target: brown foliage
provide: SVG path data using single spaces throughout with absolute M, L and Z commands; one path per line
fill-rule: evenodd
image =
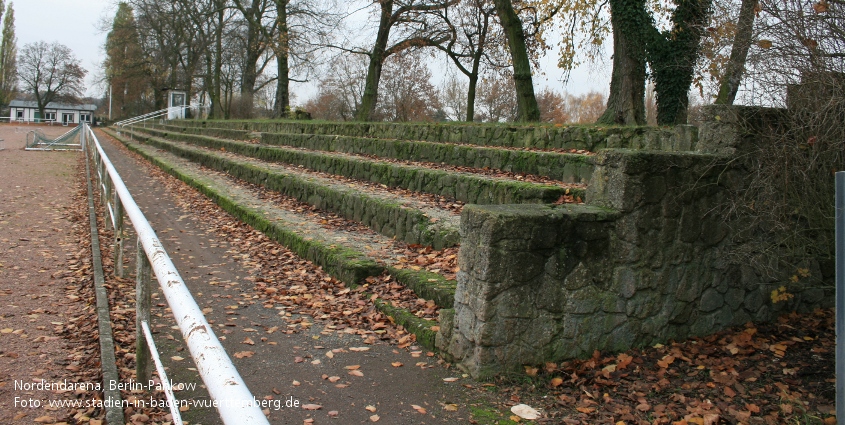
M 441 106 L 437 91 L 430 81 L 432 74 L 425 62 L 422 52 L 418 50 L 413 50 L 394 54 L 386 60 L 381 82 L 380 97 L 376 117 L 389 121 L 432 121 Z

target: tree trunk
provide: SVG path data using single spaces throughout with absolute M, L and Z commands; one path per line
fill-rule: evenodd
M 693 78 L 695 66 L 699 54 L 702 31 L 709 15 L 711 0 L 677 0 L 675 9 L 672 16 L 673 26 L 669 32 L 660 34 L 655 33 L 656 37 L 648 39 L 650 54 L 649 64 L 652 70 L 658 107 L 657 116 L 658 125 L 687 124 L 688 94 Z
M 522 23 L 514 10 L 511 0 L 494 0 L 494 4 L 507 38 L 513 66 L 513 77 L 517 96 L 518 114 L 517 121 L 530 122 L 540 122 L 540 112 L 534 92 L 531 70 Z
M 739 18 L 737 24 L 737 29 L 729 60 L 725 73 L 722 78 L 718 95 L 715 104 L 732 105 L 734 101 L 744 72 L 747 54 L 751 44 L 753 32 L 754 12 L 757 0 L 742 0 Z
M 623 13 L 620 13 L 620 4 L 626 0 L 614 0 L 610 1 L 611 9 L 611 20 L 614 43 L 613 63 L 610 90 L 606 109 L 603 115 L 599 118 L 598 123 L 610 125 L 645 125 L 645 113 L 644 102 L 646 71 L 645 49 L 642 43 L 637 43 L 630 34 L 625 34 L 626 25 L 623 21 Z
M 224 116 L 223 111 L 221 79 L 222 69 L 222 44 L 224 15 L 225 11 L 223 7 L 223 2 L 218 3 L 217 20 L 217 26 L 215 36 L 215 51 L 213 55 L 213 69 L 208 72 L 212 75 L 211 82 L 211 87 L 209 91 L 211 102 L 209 114 L 209 118 L 221 118 Z
M 391 20 L 393 5 L 393 1 L 380 1 L 381 10 L 379 27 L 375 44 L 372 51 L 369 56 L 369 65 L 363 95 L 359 109 L 356 113 L 356 121 L 371 121 L 374 115 L 378 97 L 378 87 L 381 75 L 390 30 L 392 25 Z
M 277 75 L 278 75 L 273 115 L 277 118 L 281 118 L 285 117 L 290 106 L 289 79 L 289 30 L 287 24 L 287 7 L 289 0 L 276 0 L 277 12 L 278 40 L 274 43 L 277 65 Z
M 466 122 L 474 122 L 474 108 L 476 96 L 476 90 L 478 79 L 478 75 L 477 73 L 470 76 L 469 85 L 467 95 L 467 105 Z

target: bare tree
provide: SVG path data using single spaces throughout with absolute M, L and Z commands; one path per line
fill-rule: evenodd
M 431 12 L 454 5 L 459 0 L 436 0 L 420 2 L 412 0 L 379 0 L 372 2 L 378 5 L 377 13 L 378 23 L 375 42 L 371 48 L 350 48 L 340 44 L 330 44 L 331 47 L 350 53 L 365 55 L 369 60 L 365 89 L 356 116 L 358 121 L 368 121 L 374 118 L 377 104 L 379 85 L 385 60 L 392 55 L 411 48 L 437 45 L 449 39 L 448 31 L 433 18 Z
M 519 112 L 517 97 L 512 77 L 506 73 L 490 73 L 487 77 L 483 78 L 480 85 L 479 110 L 477 116 L 480 121 L 489 122 L 504 122 L 517 120 Z
M 468 84 L 459 80 L 454 74 L 450 74 L 448 78 L 442 82 L 439 95 L 447 119 L 451 121 L 462 121 L 467 119 L 468 115 L 466 111 L 469 103 L 467 99 L 468 95 Z
M 413 121 L 432 121 L 440 107 L 439 99 L 436 91 L 430 81 L 432 75 L 420 51 L 405 51 L 392 56 L 386 61 L 382 82 L 384 95 L 378 109 L 377 116 L 385 120 L 402 122 Z
M 465 116 L 460 118 L 470 122 L 474 120 L 477 85 L 481 71 L 482 60 L 486 58 L 491 46 L 495 47 L 502 46 L 504 40 L 492 39 L 495 33 L 491 27 L 494 22 L 495 10 L 491 0 L 464 0 L 455 6 L 434 11 L 446 25 L 450 34 L 448 41 L 436 46 L 448 56 L 459 70 L 463 74 L 469 79 L 465 96 L 466 106 L 459 108 L 465 112 Z
M 309 111 L 314 118 L 333 120 L 349 121 L 354 119 L 360 106 L 365 84 L 367 71 L 367 62 L 365 57 L 360 55 L 346 55 L 335 58 L 330 65 L 330 70 L 320 82 L 318 95 L 306 103 L 305 109 Z
M 493 0 L 494 4 L 508 43 L 513 71 L 513 77 L 518 109 L 517 121 L 540 121 L 540 112 L 534 92 L 531 65 L 525 34 L 522 21 L 517 13 L 511 0 Z
M 745 67 L 748 52 L 752 43 L 754 17 L 756 8 L 758 3 L 757 0 L 742 0 L 733 43 L 729 59 L 723 76 L 722 74 L 718 95 L 715 103 L 731 105 L 734 101 L 741 82 Z
M 571 119 L 568 108 L 566 106 L 566 96 L 561 94 L 550 88 L 546 88 L 537 93 L 537 100 L 540 113 L 540 121 L 548 123 L 567 123 Z
M 239 33 L 242 38 L 243 66 L 240 87 L 241 102 L 251 105 L 253 96 L 256 90 L 256 81 L 269 62 L 269 58 L 264 54 L 270 43 L 271 34 L 264 30 L 265 25 L 272 25 L 267 22 L 273 19 L 270 15 L 272 2 L 268 0 L 233 0 L 235 7 L 241 12 L 241 25 Z M 244 111 L 247 116 L 251 116 L 251 111 Z
M 56 101 L 72 102 L 82 95 L 84 90 L 84 78 L 87 73 L 80 65 L 79 61 L 68 47 L 56 42 L 50 44 L 40 41 L 24 45 L 20 52 L 18 63 L 18 75 L 23 86 L 23 90 L 32 94 L 38 106 L 39 112 L 42 117 L 47 104 Z

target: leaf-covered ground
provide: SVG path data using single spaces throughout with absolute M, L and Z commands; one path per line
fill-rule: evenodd
M 539 368 L 527 367 L 524 374 L 502 378 L 483 388 L 493 389 L 507 400 L 501 407 L 502 412 L 517 403 L 524 403 L 543 411 L 545 417 L 536 423 L 598 424 L 835 424 L 834 356 L 835 342 L 834 313 L 831 308 L 807 314 L 792 314 L 780 317 L 774 323 L 750 324 L 704 337 L 612 355 L 596 352 L 592 358 L 556 364 L 549 363 Z

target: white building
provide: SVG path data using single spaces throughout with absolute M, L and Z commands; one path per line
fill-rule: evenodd
M 32 101 L 13 100 L 9 103 L 11 120 L 9 121 L 16 122 L 57 123 L 64 125 L 78 124 L 83 121 L 91 123 L 96 109 L 96 105 L 90 104 L 67 104 L 52 102 L 48 103 L 45 108 L 43 118 L 41 115 L 36 102 Z

